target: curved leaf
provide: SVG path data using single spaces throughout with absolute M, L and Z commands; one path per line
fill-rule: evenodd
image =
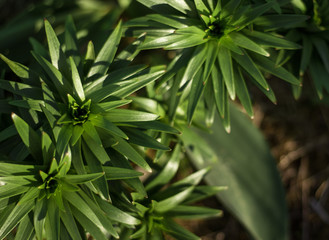
M 209 165 L 213 170 L 204 178 L 209 184 L 219 186 L 223 185 L 228 187 L 228 191 L 223 191 L 217 196 L 223 203 L 248 229 L 255 239 L 288 239 L 288 219 L 283 188 L 276 167 L 274 160 L 263 138 L 256 128 L 252 126 L 249 120 L 234 108 L 232 109 L 232 134 L 226 134 L 221 124 L 215 122 L 212 128 L 213 134 L 208 134 L 192 128 L 184 128 L 182 138 L 187 150 L 190 159 L 197 168 L 202 168 Z M 197 144 L 193 139 L 198 139 Z

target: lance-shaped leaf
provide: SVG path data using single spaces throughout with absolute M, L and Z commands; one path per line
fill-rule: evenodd
M 139 177 L 144 175 L 142 174 L 144 173 L 138 172 L 139 171 L 124 168 L 116 167 L 103 166 L 103 171 L 104 169 L 106 179 L 109 180 L 130 179 Z
M 162 171 L 157 174 L 155 178 L 146 185 L 145 190 L 149 191 L 154 188 L 165 185 L 167 183 L 174 177 L 178 169 L 181 158 L 180 154 L 182 149 L 180 145 L 181 144 L 177 144 L 169 160 L 165 166 L 163 167 Z
M 0 80 L 0 88 L 21 96 L 31 98 L 31 97 L 37 99 L 42 99 L 42 94 L 41 89 L 31 85 L 26 84 L 13 81 L 4 80 Z
M 104 175 L 104 171 L 101 163 L 95 156 L 90 148 L 90 145 L 88 145 L 83 142 L 82 146 L 83 152 L 83 154 L 88 166 L 91 173 L 100 173 Z M 105 176 L 101 176 L 99 178 L 92 182 L 93 185 L 97 190 L 105 199 L 109 199 L 109 195 L 108 186 Z
M 17 232 L 15 236 L 15 240 L 21 240 L 30 239 L 33 237 L 32 232 L 33 234 L 34 227 L 30 217 L 31 215 L 31 213 L 27 214 L 29 215 L 25 215 L 25 216 L 20 223 L 18 229 L 17 227 Z
M 61 48 L 60 43 L 51 25 L 48 20 L 45 19 L 44 24 L 47 37 L 48 46 L 51 59 L 52 65 L 59 70 L 62 71 L 63 75 L 67 76 L 69 72 L 68 69 L 67 65 L 66 58 Z
M 252 54 L 252 56 L 258 66 L 262 69 L 286 81 L 292 84 L 296 85 L 300 85 L 300 81 L 291 73 L 282 67 L 278 66 L 272 61 L 267 58 L 256 54 Z
M 109 132 L 109 133 L 122 138 L 127 139 L 128 139 L 128 137 L 125 132 L 124 132 L 114 124 L 108 120 L 108 119 L 100 115 L 96 118 L 91 120 L 94 126 L 98 127 Z
M 120 138 L 115 138 L 115 139 L 117 142 L 118 143 L 114 145 L 111 147 L 120 153 L 125 156 L 130 160 L 136 164 L 143 168 L 147 171 L 151 172 L 152 170 L 148 164 L 140 154 L 128 143 L 124 140 Z
M 234 75 L 233 68 L 232 59 L 230 51 L 225 48 L 221 47 L 220 46 L 218 56 L 218 60 L 222 74 L 228 93 L 232 100 L 234 100 L 236 95 L 235 88 L 234 79 Z
M 42 239 L 45 221 L 47 213 L 47 201 L 44 199 L 40 200 L 37 200 L 35 205 L 34 212 L 34 217 L 33 219 L 35 232 L 38 239 Z
M 172 220 L 166 219 L 168 220 L 166 220 L 162 222 L 163 226 L 161 226 L 162 230 L 173 236 L 178 240 L 182 240 L 186 239 L 193 240 L 200 240 L 200 238 L 194 234 L 182 227 L 178 224 Z
M 71 209 L 67 201 L 66 200 L 62 202 L 64 205 L 65 211 L 60 211 L 60 216 L 61 220 L 69 233 L 73 240 L 82 240 L 81 234 L 77 225 L 76 221 L 73 216 Z
M 107 71 L 114 57 L 118 47 L 119 42 L 120 42 L 122 31 L 122 27 L 121 20 L 115 29 L 109 37 L 98 54 L 95 60 L 88 73 L 88 77 L 92 77 L 100 76 L 104 75 Z
M 222 216 L 223 212 L 220 210 L 210 208 L 206 207 L 192 206 L 179 205 L 167 212 L 166 215 L 167 216 L 184 219 L 200 219 L 205 218 L 218 217 Z
M 148 121 L 158 120 L 158 115 L 153 114 L 139 111 L 124 109 L 114 109 L 107 112 L 104 117 L 110 121 L 113 122 L 131 122 Z
M 142 146 L 153 149 L 164 150 L 170 150 L 170 148 L 169 147 L 162 144 L 150 136 L 143 132 L 137 129 L 134 129 L 126 128 L 125 131 L 129 139 L 128 138 L 128 142 L 141 146 Z
M 83 103 L 85 99 L 85 96 L 81 80 L 77 67 L 72 57 L 69 58 L 69 59 L 71 67 L 72 74 L 72 78 L 74 90 L 76 94 Z
M 38 134 L 22 119 L 20 117 L 13 113 L 12 118 L 18 133 L 20 136 L 22 140 L 29 150 L 29 151 L 37 161 L 42 156 L 41 147 L 40 149 L 41 143 L 40 138 Z
M 19 195 L 28 191 L 29 189 L 29 187 L 25 186 L 19 186 L 16 184 L 8 184 L 0 186 L 0 199 L 3 199 L 18 195 Z
M 34 205 L 34 198 L 37 198 L 36 194 L 38 190 L 33 188 L 28 191 L 13 209 L 7 218 L 2 218 L 0 224 L 0 239 L 4 239 L 13 229 L 24 217 L 25 216 L 33 209 Z M 29 199 L 29 201 L 25 200 Z

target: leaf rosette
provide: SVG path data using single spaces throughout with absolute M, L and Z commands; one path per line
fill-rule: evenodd
M 92 183 L 105 176 L 106 180 L 131 179 L 143 175 L 137 171 L 107 166 L 103 167 L 104 172 L 91 173 L 90 169 L 85 165 L 86 173 L 80 174 L 70 166 L 77 160 L 71 154 L 70 147 L 61 157 L 56 153 L 56 149 L 49 136 L 44 131 L 41 137 L 21 118 L 14 114 L 12 117 L 16 128 L 22 140 L 33 157 L 34 161 L 29 157 L 24 161 L 0 161 L 0 180 L 2 184 L 0 188 L 1 215 L 0 224 L 0 239 L 5 238 L 17 226 L 16 239 L 25 239 L 34 236 L 38 239 L 63 239 L 66 233 L 73 239 L 83 239 L 86 233 L 78 228 L 82 227 L 97 239 L 106 239 L 106 234 L 119 237 L 111 221 L 132 225 L 140 223 L 137 219 L 117 208 L 107 201 L 101 198 Z M 112 214 L 104 214 L 110 210 Z
M 180 103 L 187 100 L 187 121 L 191 122 L 197 105 L 204 93 L 204 101 L 209 112 L 218 111 L 224 120 L 227 130 L 229 130 L 229 118 L 228 101 L 230 97 L 233 101 L 237 96 L 249 115 L 254 116 L 246 80 L 248 78 L 273 101 L 277 101 L 272 91 L 264 76 L 263 72 L 268 72 L 294 85 L 300 85 L 299 80 L 286 70 L 278 65 L 268 56 L 277 49 L 298 49 L 300 46 L 293 42 L 287 40 L 273 32 L 257 31 L 257 19 L 269 12 L 273 15 L 272 9 L 280 10 L 279 6 L 273 0 L 266 3 L 253 3 L 239 0 L 229 1 L 205 0 L 164 1 L 156 2 L 145 0 L 138 1 L 157 12 L 159 14 L 150 14 L 127 22 L 125 34 L 135 36 L 143 32 L 147 32 L 145 41 L 141 44 L 140 49 L 148 49 L 163 48 L 167 50 L 178 50 L 177 56 L 173 59 L 158 86 L 166 82 L 170 88 L 170 106 L 175 110 Z M 296 22 L 304 21 L 304 17 L 295 19 Z M 168 83 L 168 79 L 175 79 Z
M 128 159 L 146 170 L 151 171 L 150 166 L 141 155 L 131 144 L 143 147 L 165 150 L 169 150 L 169 147 L 163 145 L 147 134 L 145 130 L 159 132 L 168 131 L 176 134 L 176 130 L 157 121 L 159 116 L 145 112 L 130 110 L 127 106 L 131 101 L 127 97 L 146 85 L 155 81 L 164 73 L 164 66 L 156 66 L 149 68 L 143 65 L 129 66 L 134 57 L 139 51 L 136 46 L 139 39 L 115 57 L 122 33 L 122 27 L 120 21 L 96 56 L 92 42 L 89 42 L 84 58 L 79 52 L 78 41 L 74 24 L 72 19 L 68 18 L 64 35 L 65 44 L 61 44 L 49 22 L 45 19 L 45 28 L 49 51 L 49 55 L 41 45 L 35 45 L 32 54 L 42 70 L 32 70 L 1 55 L 2 59 L 6 62 L 16 75 L 21 78 L 22 82 L 17 82 L 5 80 L 1 80 L 0 87 L 15 94 L 15 100 L 8 100 L 8 104 L 21 110 L 26 109 L 34 112 L 38 126 L 46 129 L 56 143 L 56 148 L 59 155 L 63 154 L 69 145 L 72 149 L 73 154 L 80 151 L 89 165 L 95 165 L 89 169 L 101 168 L 103 164 L 108 163 L 112 160 L 107 153 L 107 148 L 113 148 Z M 28 89 L 28 91 L 17 91 L 17 89 Z M 105 187 L 102 191 L 105 195 Z

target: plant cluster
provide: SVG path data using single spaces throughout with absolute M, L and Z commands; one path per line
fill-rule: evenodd
M 231 131 L 230 100 L 238 98 L 248 115 L 253 118 L 252 99 L 247 86 L 251 83 L 261 90 L 272 102 L 277 101 L 267 79 L 268 73 L 292 84 L 296 98 L 300 95 L 302 78 L 309 68 L 319 98 L 329 93 L 329 62 L 327 1 L 295 1 L 289 4 L 284 1 L 218 0 L 196 0 L 170 1 L 137 0 L 155 12 L 124 22 L 119 21 L 102 46 L 94 46 L 92 41 L 81 45 L 72 16 L 66 19 L 64 32 L 58 36 L 48 20 L 43 20 L 48 49 L 35 39 L 31 40 L 33 61 L 27 66 L 9 59 L 2 53 L 0 57 L 16 76 L 5 79 L 4 73 L 0 80 L 1 93 L 0 166 L 0 240 L 11 236 L 18 239 L 86 239 L 90 235 L 96 239 L 164 239 L 167 234 L 177 239 L 200 239 L 182 227 L 174 219 L 219 217 L 222 211 L 210 208 L 191 204 L 216 194 L 226 187 L 199 185 L 211 169 L 203 168 L 180 180 L 174 181 L 182 159 L 188 158 L 193 149 L 186 137 L 190 130 L 186 130 L 188 125 L 203 129 L 219 122 L 215 119 L 218 113 L 227 132 Z M 135 64 L 134 60 L 141 50 L 158 49 L 175 50 L 175 56 L 167 66 Z M 134 41 L 121 48 L 121 40 L 123 36 L 135 37 Z M 296 64 L 295 58 L 300 59 L 300 64 Z M 146 179 L 140 180 L 144 172 Z

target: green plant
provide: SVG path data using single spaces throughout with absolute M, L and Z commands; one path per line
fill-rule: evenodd
M 327 98 L 329 91 L 329 84 L 327 80 L 329 76 L 328 41 L 329 37 L 328 33 L 329 22 L 328 13 L 328 2 L 326 1 L 316 0 L 318 1 L 297 1 L 293 2 L 291 7 L 285 10 L 286 11 L 291 14 L 295 13 L 298 14 L 305 14 L 309 16 L 308 20 L 300 24 L 294 26 L 294 28 L 285 33 L 291 40 L 302 45 L 304 47 L 299 51 L 287 53 L 286 51 L 282 50 L 279 55 L 277 60 L 277 64 L 280 65 L 286 64 L 296 76 L 300 76 L 301 82 L 305 76 L 309 75 L 312 80 L 315 91 L 319 99 Z M 293 87 L 293 92 L 295 97 L 300 98 L 302 87 Z M 275 19 L 271 19 L 270 21 L 275 21 Z
M 139 0 L 143 5 L 159 13 L 131 19 L 123 24 L 120 20 L 110 34 L 95 39 L 95 45 L 79 35 L 72 17 L 66 19 L 64 31 L 58 35 L 48 20 L 43 20 L 48 49 L 35 39 L 31 40 L 33 60 L 26 66 L 13 60 L 5 54 L 0 54 L 1 59 L 11 71 L 4 69 L 0 81 L 0 238 L 31 239 L 87 239 L 89 234 L 96 239 L 165 239 L 167 234 L 177 239 L 200 239 L 196 235 L 181 227 L 174 219 L 219 217 L 223 211 L 193 204 L 215 194 L 245 226 L 255 239 L 288 239 L 287 216 L 281 182 L 266 145 L 258 133 L 230 102 L 237 97 L 249 116 L 253 117 L 249 82 L 254 83 L 272 102 L 277 101 L 267 78 L 270 73 L 299 88 L 301 80 L 282 66 L 290 68 L 290 57 L 306 44 L 302 51 L 302 73 L 306 68 L 305 62 L 311 62 L 309 45 L 290 36 L 308 23 L 303 11 L 290 12 L 292 7 L 286 1 L 212 0 L 157 1 Z M 155 49 L 175 50 L 175 56 L 166 66 L 137 64 L 140 51 Z M 180 180 L 176 180 L 181 162 L 188 160 L 198 170 Z M 312 22 L 326 41 L 325 19 L 320 24 L 315 0 Z M 327 43 L 323 42 L 317 48 L 325 69 L 328 59 L 319 49 Z M 121 41 L 122 35 L 135 38 Z M 121 6 L 126 6 L 130 1 L 120 1 Z M 326 73 L 319 71 L 321 82 Z M 209 185 L 199 185 L 203 179 Z M 91 27 L 83 24 L 82 29 Z M 254 167 L 261 167 L 261 173 Z M 261 221 L 267 215 L 272 217 Z M 278 34 L 288 34 L 285 38 Z
M 269 11 L 276 4 L 272 1 L 261 4 L 252 4 L 246 1 L 188 1 L 172 2 L 168 8 L 162 8 L 160 4 L 165 4 L 165 1 L 156 2 L 139 0 L 138 1 L 161 14 L 152 14 L 129 21 L 125 26 L 130 27 L 126 32 L 127 35 L 131 34 L 134 36 L 146 30 L 147 36 L 140 49 L 146 49 L 163 48 L 167 50 L 177 49 L 181 50 L 170 64 L 166 73 L 159 85 L 176 76 L 175 80 L 168 84 L 171 89 L 171 97 L 169 117 L 173 118 L 179 103 L 187 100 L 187 121 L 191 123 L 194 112 L 203 92 L 207 93 L 204 101 L 207 106 L 208 115 L 214 116 L 215 107 L 224 120 L 225 127 L 230 131 L 228 101 L 230 97 L 233 101 L 237 95 L 248 114 L 252 117 L 253 113 L 251 102 L 246 83 L 246 77 L 259 87 L 271 100 L 275 102 L 275 98 L 263 74 L 262 70 L 293 84 L 300 85 L 299 81 L 291 73 L 276 65 L 269 57 L 274 48 L 279 49 L 297 49 L 299 46 L 278 36 L 274 33 L 257 31 L 258 27 L 258 19 Z M 303 21 L 304 17 L 294 19 L 294 21 Z

